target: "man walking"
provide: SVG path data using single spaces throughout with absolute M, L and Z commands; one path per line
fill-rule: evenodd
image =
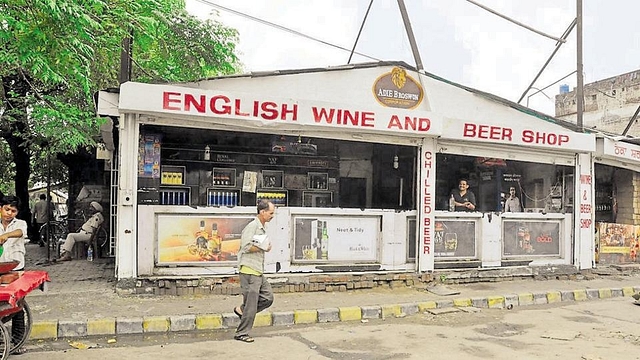
M 38 241 L 41 247 L 45 246 L 45 242 L 41 239 L 40 228 L 50 220 L 50 216 L 49 216 L 53 209 L 48 209 L 47 195 L 43 194 L 39 194 L 39 200 L 34 205 L 32 214 L 34 227 L 35 227 L 34 232 L 36 241 Z
M 264 276 L 264 260 L 265 252 L 271 251 L 271 245 L 266 236 L 265 226 L 274 216 L 275 208 L 273 203 L 262 199 L 257 206 L 257 217 L 242 230 L 241 243 L 238 255 L 239 274 L 243 299 L 243 305 L 234 308 L 234 313 L 240 317 L 240 323 L 237 328 L 234 339 L 247 343 L 254 342 L 253 338 L 249 336 L 249 332 L 252 328 L 256 314 L 270 307 L 274 301 L 271 286 Z

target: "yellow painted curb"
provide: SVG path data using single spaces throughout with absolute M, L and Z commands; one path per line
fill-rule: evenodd
M 623 296 L 631 296 L 636 293 L 635 292 L 633 288 L 634 287 L 624 287 L 622 288 Z
M 168 332 L 170 327 L 170 322 L 168 317 L 158 316 L 156 317 L 145 317 L 143 320 L 143 332 Z
M 437 308 L 437 305 L 435 301 L 428 301 L 426 302 L 422 302 L 418 303 L 418 306 L 419 312 L 424 312 L 429 309 L 433 309 Z
M 361 320 L 362 316 L 362 312 L 360 307 L 339 307 L 339 315 L 340 321 L 350 321 Z
M 271 326 L 272 324 L 272 314 L 268 312 L 264 313 L 258 313 L 255 318 L 254 323 L 254 327 Z
M 521 293 L 523 294 L 518 294 L 518 301 L 520 306 L 531 305 L 535 304 L 534 303 L 534 295 L 531 293 Z
M 294 312 L 294 323 L 297 324 L 302 324 L 313 323 L 317 322 L 318 319 L 317 310 L 297 310 L 295 311 Z
M 561 293 L 559 292 L 553 291 L 555 292 L 548 292 L 546 295 L 548 304 L 549 303 L 553 303 L 560 302 L 561 300 Z
M 104 319 L 87 320 L 87 335 L 114 335 L 116 332 L 116 318 L 102 318 Z
M 57 338 L 57 333 L 58 321 L 42 321 L 33 323 L 31 328 L 30 339 L 46 339 Z
M 599 294 L 599 298 L 602 299 L 606 298 L 610 298 L 612 297 L 612 293 L 611 289 L 600 289 L 598 290 Z
M 219 329 L 223 327 L 223 319 L 222 315 L 218 314 L 204 314 L 202 315 L 197 315 L 195 321 L 196 329 L 200 330 L 204 330 Z
M 577 301 L 584 301 L 588 300 L 586 292 L 586 290 L 575 290 L 573 291 L 574 295 L 574 300 Z
M 502 308 L 504 307 L 505 299 L 503 296 L 490 296 L 492 297 L 488 297 L 488 307 L 491 308 Z
M 401 306 L 399 305 L 382 305 L 381 308 L 382 319 L 385 319 L 386 317 L 395 316 L 395 317 L 399 316 L 402 312 Z
M 468 298 L 460 298 L 458 299 L 454 299 L 453 302 L 454 306 L 457 307 L 467 307 L 472 306 L 472 300 Z

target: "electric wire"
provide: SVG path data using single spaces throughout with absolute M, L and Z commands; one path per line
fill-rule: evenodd
M 344 51 L 351 52 L 351 50 L 341 46 L 333 44 L 328 42 L 289 28 L 252 16 L 245 13 L 222 6 L 211 2 L 206 0 L 194 0 L 196 1 L 209 6 L 231 13 L 235 15 L 247 18 L 254 21 L 277 29 L 283 31 L 308 39 L 325 45 L 339 49 Z M 359 52 L 353 51 L 353 53 L 372 60 L 378 61 L 382 61 L 382 60 Z

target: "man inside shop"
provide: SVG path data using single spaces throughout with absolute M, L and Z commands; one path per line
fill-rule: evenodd
M 512 186 L 509 190 L 509 196 L 505 201 L 504 208 L 504 212 L 522 212 L 522 207 L 520 201 L 520 200 L 516 195 L 516 188 Z
M 455 211 L 463 211 L 470 212 L 475 211 L 476 205 L 476 199 L 475 195 L 472 191 L 468 190 L 469 187 L 467 179 L 460 179 L 458 185 L 458 189 L 452 189 L 451 194 L 455 202 Z

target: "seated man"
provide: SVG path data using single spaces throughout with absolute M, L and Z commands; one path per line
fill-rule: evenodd
M 102 213 L 101 215 L 102 206 L 96 201 L 90 203 L 89 207 L 89 211 L 93 211 L 93 215 L 84 223 L 79 231 L 75 233 L 69 233 L 63 245 L 59 260 L 60 261 L 68 261 L 72 260 L 71 252 L 76 242 L 88 242 L 91 238 L 93 233 L 99 229 L 104 220 Z

